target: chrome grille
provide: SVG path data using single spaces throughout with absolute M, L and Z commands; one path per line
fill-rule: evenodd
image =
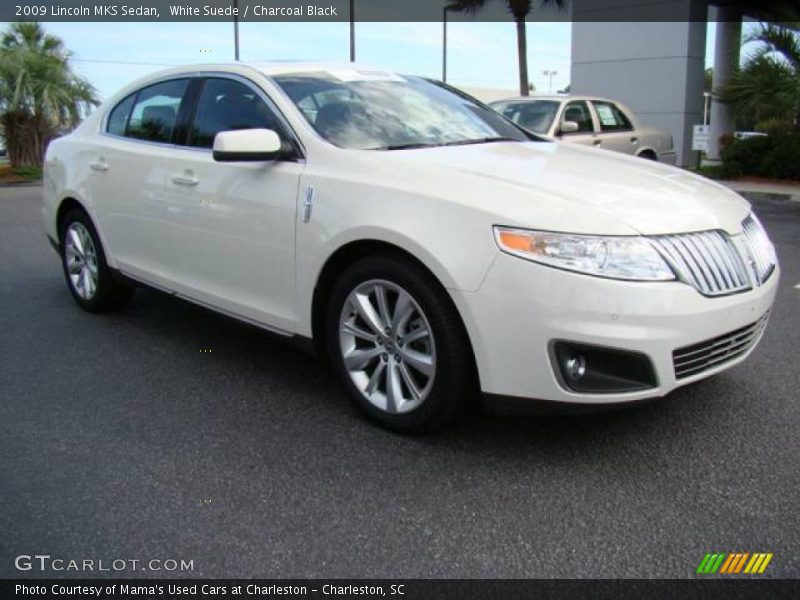
M 763 283 L 767 279 L 774 269 L 776 261 L 774 248 L 767 236 L 761 224 L 754 215 L 751 214 L 742 222 L 744 239 L 752 261 L 752 265 L 759 283 Z
M 695 344 L 674 350 L 672 354 L 674 370 L 676 379 L 681 379 L 698 374 L 743 355 L 757 343 L 767 324 L 769 313 L 765 313 L 758 321 L 729 333 Z
M 731 239 L 722 231 L 710 231 L 672 235 L 656 236 L 649 238 L 676 272 L 679 278 L 694 286 L 701 293 L 708 296 L 723 295 L 749 289 L 751 284 L 745 264 Z

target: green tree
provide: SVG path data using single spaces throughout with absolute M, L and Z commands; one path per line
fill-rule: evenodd
M 800 129 L 800 22 L 782 22 L 778 23 L 762 23 L 747 37 L 745 44 L 755 48 L 723 89 L 716 90 L 721 100 L 731 106 L 738 124 L 746 128 L 754 128 L 756 124 L 766 121 L 781 122 Z
M 527 45 L 526 22 L 528 16 L 533 8 L 534 0 L 455 0 L 448 5 L 452 10 L 459 11 L 474 15 L 479 12 L 492 1 L 502 1 L 513 17 L 516 24 L 519 72 L 520 95 L 529 96 L 529 83 L 527 57 Z M 567 0 L 538 0 L 541 8 L 553 8 L 564 11 L 567 5 Z
M 60 39 L 47 33 L 39 23 L 15 22 L 0 36 L 0 125 L 4 133 L 9 159 L 13 167 L 41 165 L 48 142 L 61 131 L 77 124 L 91 108 L 99 103 L 94 88 L 85 80 L 74 74 L 69 65 L 69 55 Z

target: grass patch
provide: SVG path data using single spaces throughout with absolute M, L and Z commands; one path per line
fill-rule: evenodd
M 40 181 L 42 178 L 42 168 L 39 166 L 32 166 L 13 168 L 6 162 L 0 162 L 0 183 L 19 183 Z

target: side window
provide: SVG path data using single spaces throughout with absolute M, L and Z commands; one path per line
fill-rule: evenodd
M 594 106 L 601 126 L 601 130 L 605 132 L 624 131 L 632 130 L 632 126 L 629 120 L 622 110 L 614 103 L 602 101 L 593 101 Z
M 594 130 L 592 118 L 586 101 L 570 101 L 565 107 L 561 121 L 572 121 L 578 123 L 578 131 L 575 133 L 592 133 Z
M 127 123 L 135 98 L 136 93 L 127 97 L 116 105 L 111 111 L 108 118 L 106 130 L 109 133 L 120 136 L 124 136 Z
M 199 97 L 194 119 L 190 129 L 189 146 L 211 148 L 216 134 L 223 131 L 258 128 L 277 130 L 277 121 L 273 113 L 261 98 L 249 87 L 234 80 L 219 78 L 208 78 L 204 83 Z
M 517 123 L 519 116 L 519 104 L 506 104 L 504 105 L 500 105 L 493 107 L 497 110 L 504 116 L 513 122 Z
M 187 79 L 168 81 L 144 88 L 138 92 L 130 118 L 127 130 L 127 136 L 133 138 L 159 142 L 170 142 L 183 96 L 188 83 Z

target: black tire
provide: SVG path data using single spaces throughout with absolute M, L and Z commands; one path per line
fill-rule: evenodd
M 363 258 L 349 266 L 335 282 L 327 304 L 325 318 L 325 345 L 329 360 L 356 405 L 368 416 L 386 428 L 399 432 L 418 433 L 434 430 L 455 420 L 467 406 L 470 396 L 477 389 L 474 363 L 468 339 L 462 323 L 447 292 L 433 276 L 412 261 L 401 256 L 385 255 Z M 428 381 L 430 385 L 427 395 L 419 406 L 403 413 L 387 412 L 369 401 L 353 381 L 345 363 L 339 332 L 341 318 L 351 292 L 373 280 L 387 282 L 399 287 L 411 297 L 421 311 L 435 344 L 435 373 Z M 388 385 L 385 374 L 383 386 Z
M 67 286 L 78 305 L 83 309 L 89 312 L 96 313 L 118 309 L 132 299 L 134 287 L 122 280 L 120 276 L 115 274 L 107 265 L 103 248 L 96 230 L 89 216 L 83 210 L 75 208 L 69 211 L 64 217 L 60 225 L 59 233 L 61 262 Z M 95 288 L 90 297 L 84 297 L 70 278 L 67 237 L 69 229 L 75 224 L 81 224 L 90 237 L 93 247 L 97 273 Z

